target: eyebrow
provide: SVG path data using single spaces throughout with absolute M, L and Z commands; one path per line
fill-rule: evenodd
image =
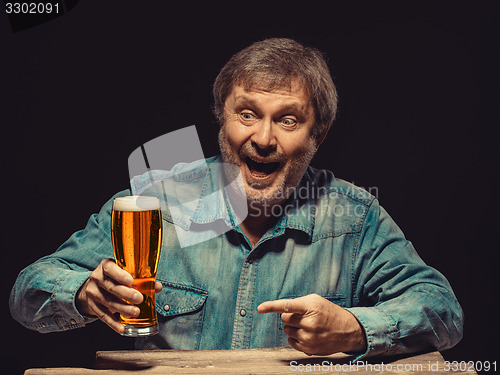
M 239 105 L 258 106 L 258 103 L 249 97 L 248 96 L 240 95 L 235 98 L 235 102 L 238 106 Z
M 240 95 L 235 98 L 235 104 L 238 106 L 244 106 L 259 107 L 259 104 L 253 99 L 247 96 L 243 95 Z M 308 112 L 303 110 L 295 103 L 288 103 L 290 104 L 286 104 L 282 107 L 280 107 L 279 111 L 282 112 L 294 112 L 298 114 L 299 115 L 305 116 Z

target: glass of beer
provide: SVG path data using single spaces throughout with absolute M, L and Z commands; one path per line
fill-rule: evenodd
M 140 309 L 140 314 L 134 318 L 120 316 L 120 320 L 126 329 L 122 335 L 134 337 L 152 335 L 158 332 L 157 316 L 155 306 L 155 283 L 162 236 L 162 222 L 159 198 L 144 196 L 126 196 L 114 199 L 111 219 L 113 248 L 116 262 L 123 269 L 130 273 L 134 280 L 132 287 L 141 292 L 144 298 L 142 303 L 134 305 Z

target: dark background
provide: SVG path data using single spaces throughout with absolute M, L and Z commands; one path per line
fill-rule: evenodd
M 340 96 L 338 118 L 313 163 L 365 188 L 377 189 L 380 201 L 416 247 L 422 258 L 447 276 L 466 314 L 464 338 L 456 347 L 443 353 L 447 360 L 498 360 L 498 291 L 498 205 L 499 50 L 499 7 L 496 1 L 385 1 L 277 2 L 270 4 L 251 2 L 224 6 L 206 1 L 201 7 L 191 2 L 182 6 L 160 1 L 81 1 L 70 12 L 38 26 L 14 32 L 5 13 L 0 14 L 1 159 L 3 212 L 1 241 L 4 257 L 1 288 L 2 364 L 13 366 L 9 373 L 18 374 L 28 367 L 92 366 L 96 350 L 132 349 L 132 339 L 120 337 L 99 322 L 80 330 L 42 335 L 25 329 L 10 317 L 7 297 L 19 271 L 40 257 L 56 250 L 73 232 L 84 227 L 89 216 L 116 192 L 128 187 L 127 156 L 141 144 L 173 130 L 196 124 L 206 156 L 217 153 L 217 126 L 211 112 L 211 86 L 218 72 L 231 55 L 254 41 L 273 36 L 289 36 L 325 52 Z

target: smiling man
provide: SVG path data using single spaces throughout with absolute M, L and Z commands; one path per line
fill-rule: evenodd
M 280 205 L 288 198 L 300 181 L 317 149 L 320 142 L 312 137 L 315 123 L 314 109 L 305 90 L 298 83 L 292 82 L 289 90 L 276 90 L 269 92 L 258 90 L 247 91 L 241 86 L 235 86 L 225 102 L 223 124 L 218 137 L 223 160 L 227 163 L 237 165 L 243 178 L 246 196 L 249 201 L 249 215 L 241 226 L 253 246 L 257 242 L 277 218 L 270 211 L 274 205 Z
M 289 345 L 308 354 L 324 355 L 342 351 L 364 356 L 386 355 L 449 348 L 461 340 L 463 319 L 462 311 L 445 277 L 421 260 L 411 244 L 373 195 L 334 176 L 330 171 L 314 169 L 309 164 L 327 134 L 336 113 L 337 94 L 326 63 L 321 53 L 289 39 L 268 39 L 254 44 L 233 56 L 220 72 L 214 84 L 215 113 L 220 123 L 219 139 L 221 156 L 207 159 L 207 167 L 182 170 L 175 176 L 178 180 L 203 185 L 203 195 L 211 198 L 193 212 L 185 226 L 175 222 L 168 210 L 163 211 L 164 233 L 161 256 L 158 266 L 156 308 L 159 315 L 159 335 L 137 338 L 136 348 L 214 349 L 271 347 Z M 98 214 L 92 216 L 84 230 L 76 233 L 56 252 L 41 259 L 20 274 L 11 294 L 12 315 L 25 326 L 44 332 L 77 328 L 99 319 L 121 334 L 124 329 L 113 313 L 135 316 L 138 309 L 122 300 L 139 303 L 143 296 L 131 287 L 131 276 L 114 264 L 110 232 L 111 199 Z M 240 224 L 227 202 L 219 178 L 232 181 L 236 175 L 241 176 L 248 214 Z M 176 234 L 183 230 L 189 235 L 211 221 L 221 222 L 230 229 L 217 237 L 182 248 Z M 136 183 L 132 180 L 132 193 L 137 192 Z M 129 195 L 131 191 L 125 190 L 116 196 Z M 171 174 L 164 174 L 164 179 L 173 178 Z

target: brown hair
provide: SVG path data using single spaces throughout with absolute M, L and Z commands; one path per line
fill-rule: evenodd
M 230 93 L 234 85 L 243 85 L 246 90 L 256 88 L 268 91 L 279 89 L 290 89 L 293 80 L 297 82 L 308 92 L 315 111 L 316 123 L 312 136 L 317 139 L 323 135 L 329 128 L 335 117 L 337 106 L 337 92 L 332 80 L 327 64 L 321 52 L 311 47 L 305 47 L 296 41 L 285 38 L 272 38 L 254 43 L 231 57 L 217 77 L 213 86 L 214 106 L 214 112 L 220 124 L 223 124 L 225 100 Z

